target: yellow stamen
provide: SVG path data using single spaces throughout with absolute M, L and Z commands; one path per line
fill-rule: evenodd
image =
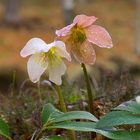
M 81 27 L 74 26 L 71 31 L 70 40 L 74 43 L 83 43 L 86 39 L 86 35 L 84 29 Z
M 57 53 L 57 49 L 54 47 L 52 47 L 47 53 L 49 65 L 53 65 L 57 63 L 58 64 L 60 64 L 62 60 L 61 56 L 56 56 L 55 54 Z
M 40 52 L 42 53 L 36 53 L 34 58 L 36 63 L 42 65 L 40 66 L 45 67 L 45 62 L 46 56 L 47 56 L 45 52 Z
M 35 59 L 36 63 L 41 65 L 43 67 L 47 66 L 45 64 L 46 61 L 48 61 L 48 64 L 51 65 L 60 64 L 62 60 L 61 56 L 57 56 L 56 53 L 57 53 L 57 49 L 54 47 L 53 47 L 47 52 L 43 52 L 35 54 Z

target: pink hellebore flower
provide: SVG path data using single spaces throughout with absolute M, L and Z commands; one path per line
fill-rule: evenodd
M 95 44 L 102 48 L 109 48 L 113 47 L 112 40 L 109 34 L 103 27 L 96 25 L 92 24 L 98 19 L 96 17 L 92 16 L 81 15 L 77 15 L 74 19 L 72 24 L 69 25 L 59 30 L 56 30 L 56 34 L 58 37 L 58 38 L 63 40 L 66 41 L 68 47 L 68 51 L 73 54 L 76 59 L 81 63 L 90 64 L 94 64 L 96 59 L 96 57 L 94 49 L 92 45 L 93 44 Z M 69 46 L 68 45 L 69 43 Z
M 26 57 L 30 55 L 31 55 L 27 63 L 27 68 L 30 80 L 35 83 L 39 80 L 41 76 L 46 70 L 48 67 L 49 75 L 49 80 L 53 82 L 58 85 L 61 85 L 62 82 L 61 77 L 65 72 L 66 70 L 66 66 L 62 60 L 62 57 L 64 57 L 69 61 L 71 61 L 71 58 L 69 54 L 66 50 L 65 43 L 61 41 L 55 41 L 49 44 L 47 44 L 42 40 L 39 38 L 32 38 L 32 39 L 28 41 L 24 48 L 21 50 L 20 54 L 22 57 Z

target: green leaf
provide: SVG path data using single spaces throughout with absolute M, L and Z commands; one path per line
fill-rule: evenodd
M 98 133 L 105 136 L 106 137 L 111 138 L 109 139 L 120 140 L 140 140 L 140 130 L 132 131 L 130 131 L 132 132 L 123 130 L 115 131 L 108 131 L 100 130 L 96 133 Z
M 46 104 L 43 109 L 42 114 L 42 121 L 43 125 L 46 125 L 51 122 L 52 123 L 56 123 L 66 121 L 77 119 L 84 119 L 88 120 L 95 121 L 95 122 L 99 120 L 95 117 L 95 116 L 88 112 L 84 111 L 74 111 L 63 113 L 56 109 L 53 105 L 49 103 L 50 104 Z
M 97 122 L 98 120 L 95 116 L 88 112 L 84 111 L 70 111 L 72 112 L 67 112 L 63 114 L 59 115 L 59 117 L 56 117 L 54 121 L 55 122 L 61 122 L 70 120 L 79 119 L 91 120 L 92 121 Z
M 135 102 L 132 103 L 127 106 L 123 105 L 120 105 L 117 107 L 113 109 L 116 110 L 127 111 L 135 114 L 139 114 L 140 116 L 140 104 L 139 104 Z
M 106 137 L 111 138 L 109 139 L 120 140 L 139 140 L 140 138 L 140 130 L 129 132 L 130 131 L 120 130 L 116 131 L 118 130 L 113 131 L 115 130 L 111 130 L 97 129 L 96 127 L 96 123 L 92 122 L 60 122 L 62 123 L 54 124 L 54 125 L 49 127 L 50 129 L 55 128 L 60 128 L 65 129 L 78 131 L 89 132 L 95 132 L 105 136 Z
M 5 136 L 5 137 L 10 139 L 10 134 L 8 125 L 0 118 L 0 135 Z
M 59 128 L 72 130 L 81 131 L 87 132 L 90 131 L 96 131 L 95 127 L 96 129 L 96 123 L 94 122 L 60 122 L 62 123 L 58 123 L 48 127 L 49 128 Z
M 57 116 L 64 113 L 61 112 L 52 105 L 52 104 L 49 103 L 47 104 L 43 107 L 41 118 L 42 116 L 42 121 L 43 125 L 47 125 L 47 122 L 48 124 L 51 120 L 53 123 L 53 121 L 56 117 Z
M 140 124 L 140 116 L 135 114 L 129 113 L 131 112 L 121 111 L 113 111 L 107 114 L 97 122 L 96 127 L 99 128 L 104 128 L 116 126 L 127 124 Z
M 52 136 L 48 138 L 43 138 L 40 140 L 63 140 L 65 139 L 60 136 Z

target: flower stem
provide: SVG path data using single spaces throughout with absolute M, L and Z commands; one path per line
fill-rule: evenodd
M 82 63 L 81 65 L 84 73 L 84 77 L 86 82 L 87 91 L 88 95 L 88 102 L 89 108 L 89 112 L 93 114 L 94 110 L 93 109 L 93 96 L 90 84 L 90 81 L 87 71 L 85 64 Z
M 66 112 L 67 112 L 66 106 L 64 100 L 61 90 L 61 88 L 60 87 L 56 85 L 56 89 L 59 99 L 61 110 L 61 111 Z
M 67 110 L 64 100 L 63 95 L 61 91 L 61 88 L 60 87 L 56 85 L 56 91 L 57 91 L 60 103 L 61 110 L 64 112 L 67 112 Z M 76 136 L 74 131 L 70 130 L 69 129 L 68 133 L 71 139 L 72 140 L 76 140 Z
M 85 64 L 82 63 L 81 65 L 84 73 L 84 77 L 86 82 L 88 97 L 88 98 L 89 112 L 93 114 L 94 114 L 93 101 L 93 96 L 90 84 L 89 74 L 88 76 L 87 70 Z M 91 134 L 91 138 L 95 138 L 96 137 L 96 133 L 94 132 L 92 133 Z

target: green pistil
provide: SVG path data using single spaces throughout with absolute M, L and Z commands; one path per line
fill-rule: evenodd
M 51 66 L 56 64 L 60 64 L 62 60 L 61 56 L 56 56 L 57 51 L 55 47 L 53 47 L 47 52 L 43 52 L 35 54 L 35 59 L 36 63 L 41 65 L 43 67 L 47 66 L 45 64 L 47 59 L 49 65 L 51 65 Z
M 80 27 L 75 26 L 75 27 L 72 28 L 72 31 L 70 36 L 70 40 L 74 43 L 83 43 L 86 39 L 86 35 L 84 29 Z
M 61 56 L 57 56 L 55 55 L 57 51 L 55 47 L 51 48 L 47 53 L 49 66 L 50 65 L 52 65 L 58 63 L 56 64 L 60 64 L 62 60 Z

